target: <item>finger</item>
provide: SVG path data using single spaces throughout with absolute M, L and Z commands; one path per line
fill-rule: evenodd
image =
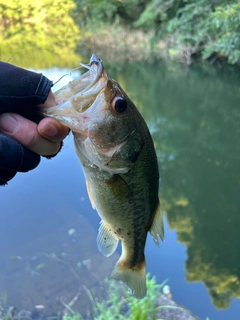
M 60 124 L 57 120 L 50 118 L 43 118 L 38 125 L 38 131 L 40 135 L 49 140 L 53 142 L 59 142 L 63 140 L 68 134 L 69 132 L 69 128 L 65 126 Z
M 47 99 L 43 104 L 39 104 L 38 107 L 49 107 L 57 105 L 57 103 L 55 99 L 54 95 L 51 90 L 48 95 Z
M 52 107 L 56 105 L 57 104 L 57 100 L 56 102 L 54 95 L 50 89 L 46 102 L 45 100 L 45 102 L 38 105 L 38 107 Z
M 0 131 L 10 136 L 19 142 L 24 146 L 30 150 L 40 155 L 52 155 L 57 153 L 60 147 L 60 142 L 51 141 L 43 137 L 38 131 L 37 124 L 17 114 L 13 113 L 6 113 L 0 116 Z

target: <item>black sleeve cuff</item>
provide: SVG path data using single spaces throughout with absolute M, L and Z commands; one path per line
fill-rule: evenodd
M 11 179 L 15 176 L 16 172 L 26 172 L 33 169 L 38 166 L 40 160 L 40 156 L 34 153 L 23 146 L 18 142 L 12 138 L 7 136 L 0 132 L 0 185 L 4 185 Z
M 48 96 L 50 90 L 53 84 L 54 83 L 41 74 L 29 71 L 4 62 L 0 62 L 0 114 L 7 112 L 15 112 L 24 116 L 31 119 L 31 117 L 34 112 L 31 108 L 37 105 L 45 102 Z

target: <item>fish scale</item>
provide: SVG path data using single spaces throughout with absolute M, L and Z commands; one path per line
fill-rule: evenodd
M 159 245 L 159 236 L 163 241 L 164 235 L 163 224 L 158 195 L 159 183 L 158 163 L 151 135 L 143 118 L 133 103 L 117 82 L 108 77 L 101 60 L 94 54 L 90 60 L 90 65 L 83 65 L 90 70 L 55 94 L 56 101 L 61 101 L 57 106 L 43 109 L 43 115 L 54 118 L 71 129 L 74 136 L 75 149 L 82 166 L 86 180 L 87 189 L 92 206 L 96 209 L 101 219 L 97 240 L 99 251 L 106 256 L 110 256 L 116 249 L 120 240 L 122 247 L 122 252 L 120 258 L 109 277 L 124 282 L 136 298 L 143 298 L 146 294 L 146 267 L 144 251 L 147 235 L 150 232 L 156 244 Z M 120 102 L 122 108 L 118 107 Z

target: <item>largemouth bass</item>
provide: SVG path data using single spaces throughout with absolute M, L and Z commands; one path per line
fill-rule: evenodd
M 159 247 L 159 236 L 163 241 L 164 235 L 163 224 L 158 196 L 159 180 L 159 175 L 157 159 L 152 139 L 147 126 L 144 120 L 135 106 L 117 82 L 108 76 L 101 61 L 96 55 L 92 55 L 89 65 L 83 65 L 89 70 L 79 78 L 71 82 L 56 93 L 55 97 L 59 104 L 53 107 L 44 109 L 44 115 L 54 118 L 71 129 L 73 133 L 76 152 L 82 165 L 86 180 L 87 188 L 92 207 L 96 209 L 101 219 L 97 242 L 99 250 L 104 256 L 109 256 L 116 250 L 119 240 L 122 245 L 122 254 L 110 277 L 124 282 L 136 298 L 143 298 L 146 294 L 146 268 L 144 250 L 148 231 L 150 232 L 155 242 Z

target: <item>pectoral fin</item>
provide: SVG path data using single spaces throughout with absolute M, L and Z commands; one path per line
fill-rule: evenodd
M 153 222 L 151 227 L 149 231 L 153 239 L 157 246 L 159 246 L 159 236 L 163 242 L 164 240 L 164 230 L 163 219 L 160 208 L 160 201 L 155 212 L 155 214 Z
M 111 190 L 114 196 L 118 198 L 123 199 L 130 196 L 132 193 L 132 191 L 126 182 L 120 175 L 116 174 L 114 175 L 113 175 L 111 179 L 105 180 L 106 183 Z
M 107 256 L 107 257 L 114 253 L 114 252 L 116 249 L 118 244 L 118 240 L 111 231 L 109 227 L 102 221 L 101 221 L 99 230 L 97 238 L 97 243 L 99 251 L 105 256 Z

